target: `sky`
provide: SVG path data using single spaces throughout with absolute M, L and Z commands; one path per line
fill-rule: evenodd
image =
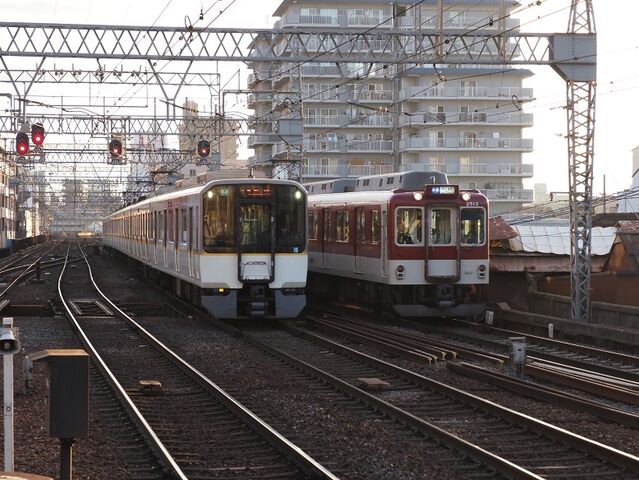
M 598 56 L 594 184 L 595 193 L 603 192 L 605 175 L 607 193 L 628 188 L 631 183 L 631 150 L 639 144 L 639 135 L 634 115 L 639 109 L 639 38 L 635 35 L 639 4 L 636 0 L 593 0 L 598 38 Z M 250 28 L 273 27 L 274 20 L 271 15 L 281 0 L 114 0 L 104 1 L 68 0 L 0 0 L 0 21 L 134 25 L 181 26 L 189 21 L 198 26 Z M 535 183 L 546 183 L 548 191 L 565 192 L 568 188 L 568 168 L 566 134 L 565 84 L 549 66 L 530 67 L 535 76 L 525 80 L 524 87 L 533 87 L 535 100 L 523 109 L 534 114 L 535 127 L 524 129 L 523 137 L 534 139 L 534 153 L 524 155 L 523 162 L 534 164 L 534 178 L 524 182 L 529 189 Z M 540 5 L 529 8 L 520 16 L 522 31 L 539 33 L 566 32 L 570 0 L 544 0 Z M 223 85 L 228 82 L 227 88 L 246 88 L 247 69 L 240 64 L 221 61 L 218 67 Z M 226 110 L 250 114 L 244 107 L 245 99 L 231 95 L 226 95 Z M 146 91 L 132 92 L 127 90 L 124 95 L 137 95 L 122 112 L 131 111 L 132 103 L 145 104 Z M 197 23 L 200 11 L 205 11 L 204 20 Z M 0 83 L 0 94 L 9 87 Z M 535 2 L 523 0 L 519 3 L 525 6 Z M 71 91 L 65 102 L 73 102 Z M 203 95 L 199 100 L 204 105 L 208 104 Z M 118 105 L 117 98 L 106 101 Z M 0 109 L 6 105 L 0 96 Z

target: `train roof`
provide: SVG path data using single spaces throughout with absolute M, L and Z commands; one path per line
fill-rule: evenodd
M 308 200 L 310 206 L 325 205 L 351 204 L 378 202 L 386 202 L 395 196 L 404 194 L 409 195 L 413 194 L 414 190 L 403 190 L 385 190 L 365 191 L 347 192 L 329 193 L 313 195 L 309 195 Z M 480 202 L 480 205 L 485 205 L 488 201 L 486 196 L 478 190 L 471 190 L 459 189 L 460 193 L 466 192 L 471 194 L 471 198 L 473 198 Z M 426 188 L 423 188 L 418 191 L 426 192 Z
M 330 193 L 356 192 L 359 191 L 385 191 L 400 190 L 416 191 L 423 190 L 424 185 L 431 184 L 445 185 L 450 183 L 445 173 L 434 171 L 409 171 L 357 177 L 351 177 L 315 182 L 305 183 L 304 186 L 310 195 Z
M 126 206 L 110 214 L 107 218 L 127 211 L 131 209 L 136 209 L 155 202 L 169 200 L 202 193 L 216 185 L 259 184 L 276 184 L 301 186 L 299 183 L 291 180 L 264 178 L 259 178 L 241 177 L 243 178 L 220 179 L 212 180 L 206 183 L 182 189 L 175 190 L 150 197 L 143 200 Z

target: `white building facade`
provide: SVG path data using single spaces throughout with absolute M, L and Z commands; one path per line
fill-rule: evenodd
M 533 190 L 523 188 L 523 179 L 533 177 L 532 165 L 522 163 L 523 154 L 533 150 L 532 140 L 523 138 L 523 129 L 533 125 L 532 115 L 523 111 L 525 103 L 533 98 L 532 89 L 522 88 L 522 79 L 531 74 L 528 70 L 449 65 L 426 68 L 422 65 L 406 64 L 306 63 L 301 65 L 290 62 L 275 64 L 256 60 L 247 85 L 255 92 L 249 97 L 249 108 L 254 109 L 254 133 L 247 145 L 256 151 L 250 163 L 259 164 L 284 160 L 300 153 L 303 160 L 302 173 L 304 181 L 412 170 L 439 170 L 448 174 L 451 182 L 460 184 L 464 188 L 478 188 L 490 198 L 493 213 L 512 210 L 533 201 Z M 440 13 L 437 0 L 411 1 L 352 0 L 346 3 L 327 0 L 284 0 L 273 15 L 280 18 L 275 27 L 286 29 L 300 27 L 334 29 L 399 29 L 432 31 L 441 23 L 443 31 L 450 33 L 481 30 L 495 33 L 518 26 L 518 21 L 507 16 L 512 3 L 503 0 L 443 1 Z M 304 131 L 301 146 L 283 141 L 267 120 L 295 116 L 302 115 Z M 320 52 L 333 48 L 316 35 L 309 38 L 304 47 Z M 352 46 L 358 52 L 383 47 L 373 41 Z

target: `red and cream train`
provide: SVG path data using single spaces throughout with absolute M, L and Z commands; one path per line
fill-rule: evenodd
M 460 190 L 458 186 L 449 184 L 445 174 L 437 172 L 405 172 L 400 173 L 312 183 L 304 185 L 308 191 L 308 218 L 309 292 L 320 294 L 343 301 L 354 301 L 382 308 L 391 306 L 401 316 L 475 315 L 482 314 L 481 289 L 489 282 L 488 199 L 477 190 Z

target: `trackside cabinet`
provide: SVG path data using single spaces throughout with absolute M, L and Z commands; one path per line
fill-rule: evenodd
M 39 361 L 48 363 L 48 371 L 47 385 L 48 393 L 48 433 L 50 437 L 54 437 L 68 439 L 88 437 L 89 402 L 89 355 L 82 349 L 50 349 L 35 353 L 29 356 L 34 362 Z

